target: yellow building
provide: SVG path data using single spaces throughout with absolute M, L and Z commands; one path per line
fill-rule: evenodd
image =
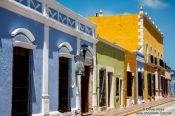
M 144 85 L 143 90 L 143 101 L 145 101 L 157 99 L 161 97 L 163 92 L 164 74 L 165 71 L 163 59 L 164 51 L 163 40 L 163 36 L 159 29 L 158 28 L 147 14 L 148 13 L 144 13 L 142 8 L 141 6 L 139 14 L 129 14 L 113 16 L 103 16 L 102 12 L 101 11 L 99 16 L 91 17 L 87 18 L 91 21 L 97 24 L 96 34 L 101 37 L 104 38 L 110 42 L 121 46 L 128 50 L 130 52 L 138 51 L 140 53 L 144 55 L 145 62 L 144 69 L 144 77 L 143 81 Z M 135 61 L 130 61 L 133 62 Z

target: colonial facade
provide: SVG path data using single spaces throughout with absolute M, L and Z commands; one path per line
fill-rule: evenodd
M 96 25 L 87 20 L 83 17 L 68 9 L 53 0 L 4 0 L 0 2 L 0 15 L 1 19 L 0 24 L 1 25 L 0 30 L 0 82 L 0 115 L 6 116 L 15 115 L 31 115 L 35 116 L 50 115 L 57 115 L 62 114 L 95 112 L 97 104 L 96 99 L 96 44 L 98 40 L 96 38 L 95 31 Z M 83 77 L 78 78 L 75 72 L 76 66 L 74 56 L 79 54 L 85 44 L 87 47 L 87 51 L 85 55 L 85 69 Z
M 97 30 L 96 34 L 112 43 L 117 44 L 123 47 L 132 53 L 140 53 L 135 55 L 138 57 L 136 58 L 141 57 L 141 62 L 137 60 L 137 65 L 134 66 L 137 67 L 137 74 L 135 75 L 137 78 L 135 84 L 139 81 L 145 83 L 141 85 L 136 84 L 138 85 L 136 86 L 143 86 L 141 91 L 137 89 L 136 95 L 138 99 L 143 99 L 141 100 L 135 101 L 133 102 L 139 103 L 140 101 L 144 102 L 153 100 L 161 98 L 163 96 L 163 92 L 165 89 L 163 85 L 165 78 L 165 72 L 164 53 L 163 38 L 163 34 L 161 33 L 159 28 L 158 28 L 147 14 L 148 13 L 144 13 L 142 8 L 141 6 L 139 13 L 137 14 L 116 15 L 114 16 L 103 16 L 103 14 L 101 10 L 100 14 L 95 17 L 89 17 L 88 19 L 98 25 L 96 30 Z M 142 78 L 142 81 L 139 79 Z M 141 72 L 143 73 L 138 73 Z M 141 96 L 143 97 L 138 97 Z
M 97 83 L 97 101 L 98 111 L 107 110 L 105 109 L 114 108 L 118 108 L 123 107 L 124 103 L 124 72 L 125 50 L 119 46 L 118 46 L 107 41 L 101 38 L 98 38 L 99 42 L 97 43 L 97 47 L 96 51 L 97 55 L 97 77 L 96 75 Z

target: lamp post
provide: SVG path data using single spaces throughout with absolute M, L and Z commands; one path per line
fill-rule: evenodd
M 76 73 L 76 79 L 77 77 L 76 81 L 77 79 L 76 83 L 77 85 L 76 90 L 76 105 L 78 110 L 76 112 L 77 115 L 81 115 L 81 78 L 83 74 L 84 76 L 85 66 L 84 68 L 85 56 L 88 49 L 88 46 L 86 45 L 82 45 L 82 49 L 81 49 L 79 54 L 75 56 L 74 60 L 75 58 Z

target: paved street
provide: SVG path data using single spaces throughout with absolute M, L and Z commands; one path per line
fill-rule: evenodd
M 175 116 L 175 101 L 170 101 L 172 102 L 169 102 L 165 104 L 155 107 L 151 108 L 148 108 L 141 112 L 136 113 L 129 116 L 142 116 L 140 115 L 149 116 L 147 115 L 152 116 Z
M 124 116 L 128 115 L 133 116 L 144 116 L 142 115 L 147 116 L 174 116 L 175 114 L 175 97 L 171 97 L 169 98 L 165 98 L 158 100 L 160 101 L 148 102 L 147 103 L 140 105 L 136 105 L 129 107 L 125 107 L 127 108 L 117 110 L 113 109 L 111 109 L 107 111 L 95 114 L 94 116 Z M 145 109 L 144 111 L 142 110 Z M 136 112 L 138 113 L 135 113 Z M 160 112 L 162 113 L 159 113 Z M 161 115 L 158 115 L 159 114 Z

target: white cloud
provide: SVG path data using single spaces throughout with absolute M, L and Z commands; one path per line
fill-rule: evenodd
M 156 9 L 165 8 L 169 5 L 161 0 L 140 0 L 143 4 L 144 5 L 148 7 Z

